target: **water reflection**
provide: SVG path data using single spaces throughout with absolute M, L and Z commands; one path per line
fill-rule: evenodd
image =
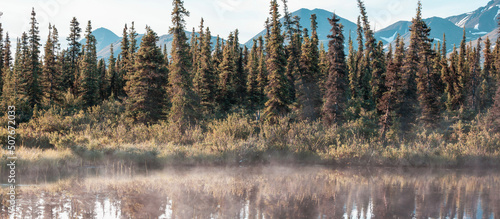
M 495 171 L 474 172 L 451 170 L 389 169 L 334 169 L 318 166 L 308 167 L 275 167 L 193 168 L 181 170 L 167 170 L 146 176 L 137 174 L 133 177 L 115 176 L 106 176 L 66 179 L 53 184 L 21 187 L 18 206 L 19 217 L 25 218 L 500 218 L 500 175 Z M 1 216 L 6 217 L 6 206 L 2 205 Z

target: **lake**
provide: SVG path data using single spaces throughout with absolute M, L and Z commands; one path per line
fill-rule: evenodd
M 66 175 L 55 180 L 37 180 L 36 184 L 27 183 L 18 186 L 17 209 L 19 218 L 273 218 L 500 218 L 500 174 L 498 170 L 464 170 L 393 168 L 335 168 L 327 166 L 309 166 L 291 165 L 286 166 L 228 167 L 179 167 L 147 172 L 143 169 L 113 170 L 97 168 L 85 168 L 74 175 Z M 7 218 L 5 203 L 2 203 L 0 216 Z

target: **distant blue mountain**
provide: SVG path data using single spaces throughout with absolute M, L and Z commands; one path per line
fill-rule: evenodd
M 111 31 L 105 28 L 101 28 L 103 27 L 96 29 L 91 34 L 95 36 L 97 42 L 96 49 L 97 51 L 101 51 L 102 50 L 106 47 L 120 39 L 122 39 L 119 37 Z M 83 44 L 87 43 L 86 42 L 86 39 L 84 38 L 79 42 Z
M 446 35 L 447 48 L 449 52 L 453 49 L 453 45 L 459 45 L 462 39 L 463 33 L 463 29 L 457 26 L 451 22 L 445 19 L 437 17 L 428 18 L 423 20 L 428 26 L 431 30 L 429 38 L 434 39 L 435 44 L 439 41 L 443 42 L 443 34 L 447 34 Z M 406 45 L 409 45 L 410 35 L 409 29 L 411 25 L 411 21 L 399 21 L 375 33 L 376 40 L 381 40 L 385 44 L 393 43 L 396 37 L 398 33 L 403 39 Z M 473 40 L 477 38 L 477 36 L 470 34 L 466 34 L 469 40 Z
M 468 32 L 474 35 L 482 36 L 492 31 L 498 27 L 498 20 L 500 13 L 500 0 L 491 0 L 486 6 L 478 8 L 474 11 L 446 18 L 448 20 L 453 23 L 457 26 L 461 28 L 465 28 Z
M 310 19 L 312 14 L 316 14 L 318 26 L 317 31 L 320 44 L 322 41 L 326 49 L 329 39 L 326 37 L 330 34 L 331 26 L 329 22 L 328 23 L 328 18 L 332 18 L 333 13 L 326 10 L 321 9 L 317 9 L 311 10 L 303 8 L 291 13 L 291 17 L 297 16 L 301 18 L 300 21 L 300 25 L 304 28 L 308 29 L 310 36 L 311 25 L 311 21 Z M 351 34 L 354 41 L 356 38 L 356 31 L 357 27 L 355 23 L 352 22 L 337 15 L 340 20 L 339 22 L 344 26 L 343 31 L 344 36 L 346 40 L 346 46 L 349 34 Z M 264 29 L 243 45 L 247 46 L 249 49 L 253 44 L 253 39 L 258 39 L 259 35 L 260 36 L 264 37 L 267 31 Z M 283 23 L 284 17 L 279 20 Z
M 497 38 L 497 20 L 500 14 L 500 0 L 492 0 L 487 5 L 469 13 L 453 16 L 447 18 L 431 17 L 424 20 L 431 29 L 430 38 L 434 39 L 434 42 L 442 41 L 443 33 L 446 34 L 448 52 L 452 50 L 454 44 L 458 46 L 462 38 L 464 27 L 466 31 L 466 38 L 468 42 L 474 41 L 481 37 Z M 318 25 L 317 31 L 319 40 L 327 47 L 329 39 L 327 37 L 330 33 L 331 26 L 327 19 L 332 17 L 333 13 L 329 11 L 321 9 L 316 9 L 312 10 L 306 9 L 300 9 L 291 13 L 291 17 L 297 16 L 300 17 L 300 25 L 310 31 L 310 18 L 312 14 L 316 14 Z M 93 31 L 98 43 L 97 45 L 98 57 L 107 59 L 110 55 L 110 44 L 113 44 L 115 57 L 121 52 L 120 43 L 122 39 L 112 32 L 104 28 L 100 28 Z M 390 43 L 394 43 L 397 34 L 401 35 L 407 46 L 410 38 L 409 28 L 412 22 L 408 21 L 399 21 L 391 25 L 375 32 L 375 38 L 383 42 L 386 46 Z M 347 52 L 347 41 L 350 34 L 355 48 L 357 48 L 357 43 L 356 24 L 337 15 L 340 19 L 340 23 L 344 26 L 345 47 Z M 168 51 L 171 51 L 172 36 L 171 34 L 159 36 L 158 46 L 166 45 Z M 243 45 L 249 48 L 253 45 L 253 40 L 265 35 L 266 30 L 264 29 L 257 34 Z M 143 35 L 138 35 L 138 46 L 139 46 Z M 212 45 L 215 46 L 216 37 L 212 37 Z M 186 31 L 186 34 L 190 40 L 191 32 Z M 281 18 L 282 23 L 285 18 Z M 82 44 L 86 41 L 82 39 Z

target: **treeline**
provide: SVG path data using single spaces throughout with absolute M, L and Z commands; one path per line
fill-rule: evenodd
M 357 1 L 361 14 L 358 18 L 357 39 L 345 38 L 342 33 L 343 27 L 335 15 L 328 20 L 332 27 L 326 51 L 319 43 L 316 28 L 319 21 L 312 14 L 310 30 L 299 25 L 300 17 L 291 17 L 287 8 L 287 1 L 283 0 L 284 20 L 282 24 L 277 0 L 271 0 L 270 16 L 265 22 L 267 29 L 266 35 L 255 40 L 251 48 L 241 48 L 237 29 L 225 40 L 218 38 L 215 46 L 211 45 L 210 29 L 204 26 L 203 19 L 196 34 L 188 41 L 185 31 L 185 17 L 189 15 L 181 0 L 174 0 L 170 32 L 173 36 L 172 48 L 169 52 L 157 46 L 158 36 L 149 26 L 138 47 L 137 36 L 133 22 L 130 28 L 124 27 L 120 54 L 115 58 L 111 44 L 111 54 L 107 62 L 97 57 L 96 44 L 90 20 L 83 34 L 76 17 L 71 22 L 67 48 L 61 50 L 57 28 L 49 24 L 49 33 L 42 58 L 39 31 L 35 10 L 31 14 L 31 29 L 19 39 L 13 56 L 8 32 L 3 36 L 0 23 L 0 44 L 1 102 L 4 110 L 8 104 L 17 106 L 20 122 L 29 121 L 34 111 L 52 108 L 61 108 L 68 114 L 97 105 L 108 99 L 121 100 L 127 107 L 127 116 L 141 123 L 154 123 L 164 119 L 183 130 L 201 121 L 222 118 L 229 113 L 242 111 L 259 119 L 275 123 L 281 116 L 290 116 L 298 120 L 322 120 L 326 126 L 339 125 L 349 121 L 360 121 L 368 128 L 381 131 L 383 138 L 388 134 L 402 136 L 417 125 L 436 129 L 446 117 L 461 120 L 472 120 L 477 114 L 489 112 L 496 130 L 500 128 L 500 45 L 492 48 L 490 40 L 486 38 L 483 49 L 481 38 L 475 47 L 466 44 L 465 33 L 461 44 L 448 55 L 445 42 L 434 42 L 429 37 L 430 29 L 422 19 L 420 1 L 410 29 L 411 38 L 408 46 L 400 36 L 388 48 L 376 41 L 362 0 Z M 347 55 L 343 52 L 346 40 L 349 46 Z M 359 47 L 353 48 L 353 40 L 357 40 Z M 85 37 L 85 44 L 79 44 L 81 37 Z

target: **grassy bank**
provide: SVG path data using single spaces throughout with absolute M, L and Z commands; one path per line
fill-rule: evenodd
M 257 121 L 242 113 L 234 113 L 223 119 L 202 123 L 183 132 L 166 122 L 154 124 L 138 124 L 128 119 L 124 112 L 124 106 L 118 102 L 106 102 L 85 112 L 68 113 L 54 109 L 36 112 L 32 120 L 19 126 L 17 130 L 18 148 L 17 152 L 20 168 L 44 168 L 61 166 L 102 165 L 115 161 L 121 161 L 156 168 L 168 165 L 229 165 L 255 163 L 280 163 L 295 162 L 343 165 L 398 166 L 429 167 L 453 167 L 500 166 L 500 134 L 492 132 L 487 128 L 485 117 L 480 116 L 469 122 L 450 119 L 443 121 L 445 128 L 437 128 L 431 131 L 423 128 L 415 127 L 413 132 L 404 136 L 388 135 L 384 138 L 379 137 L 378 130 L 370 129 L 369 123 L 360 119 L 346 124 L 341 127 L 325 127 L 319 122 L 294 121 L 293 116 L 282 118 L 276 125 Z M 0 155 L 6 158 L 8 150 L 2 149 Z M 6 139 L 8 134 L 4 128 L 1 138 Z M 5 167 L 3 158 L 0 163 Z

